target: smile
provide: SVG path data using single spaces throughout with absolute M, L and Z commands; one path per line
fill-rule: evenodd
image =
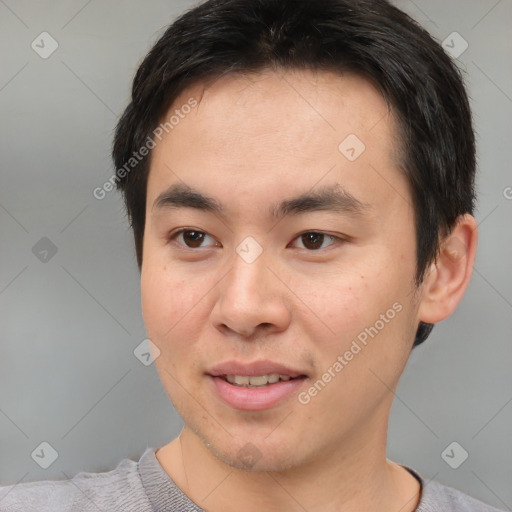
M 269 384 L 274 384 L 281 381 L 288 381 L 292 379 L 289 375 L 275 374 L 269 374 L 267 375 L 255 376 L 251 376 L 229 375 L 224 376 L 225 380 L 231 384 L 242 387 L 263 387 Z
M 284 376 L 285 380 L 281 380 L 279 374 L 268 374 L 270 375 L 252 376 L 207 376 L 212 384 L 212 394 L 223 403 L 234 409 L 246 411 L 261 411 L 271 409 L 283 403 L 298 394 L 307 379 L 305 375 L 296 377 Z M 268 377 L 277 375 L 278 380 L 274 382 L 270 382 Z M 238 385 L 237 380 L 244 383 Z M 251 385 L 250 381 L 258 383 Z M 228 378 L 235 381 L 231 383 Z

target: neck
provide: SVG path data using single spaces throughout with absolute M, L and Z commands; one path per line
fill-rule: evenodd
M 360 431 L 347 438 L 339 449 L 316 454 L 314 460 L 305 461 L 301 466 L 281 472 L 254 472 L 237 470 L 215 457 L 194 432 L 185 427 L 180 436 L 157 451 L 157 458 L 164 469 L 184 493 L 199 506 L 210 512 L 229 512 L 234 511 L 255 512 L 263 509 L 269 512 L 286 510 L 290 511 L 327 512 L 343 510 L 347 512 L 394 510 L 413 512 L 419 503 L 421 490 L 419 482 L 404 468 L 386 459 L 385 452 L 387 429 L 378 436 L 372 436 Z

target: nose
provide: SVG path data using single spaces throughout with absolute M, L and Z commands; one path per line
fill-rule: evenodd
M 242 336 L 246 338 L 257 337 L 264 334 L 266 335 L 286 330 L 291 320 L 291 307 L 288 290 L 278 277 L 279 273 L 267 266 L 269 262 L 263 254 L 250 264 L 237 254 L 234 258 L 232 268 L 219 283 L 217 300 L 211 314 L 213 325 L 224 334 Z

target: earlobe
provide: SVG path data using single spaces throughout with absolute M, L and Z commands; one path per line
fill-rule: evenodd
M 471 277 L 475 259 L 478 235 L 476 219 L 468 214 L 460 216 L 450 234 L 443 239 L 440 245 L 440 250 L 436 262 L 432 263 L 431 267 L 424 280 L 422 298 L 419 310 L 419 320 L 424 322 L 433 324 L 442 321 L 453 313 L 460 302 L 469 283 Z

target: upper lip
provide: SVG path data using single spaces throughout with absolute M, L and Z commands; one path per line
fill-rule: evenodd
M 279 363 L 266 360 L 260 360 L 262 361 L 249 362 L 245 363 L 237 361 L 227 361 L 216 365 L 208 370 L 207 373 L 212 376 L 225 376 L 229 375 L 238 376 L 258 376 L 274 374 L 285 375 L 289 376 L 292 378 L 307 375 L 303 372 L 291 368 Z

